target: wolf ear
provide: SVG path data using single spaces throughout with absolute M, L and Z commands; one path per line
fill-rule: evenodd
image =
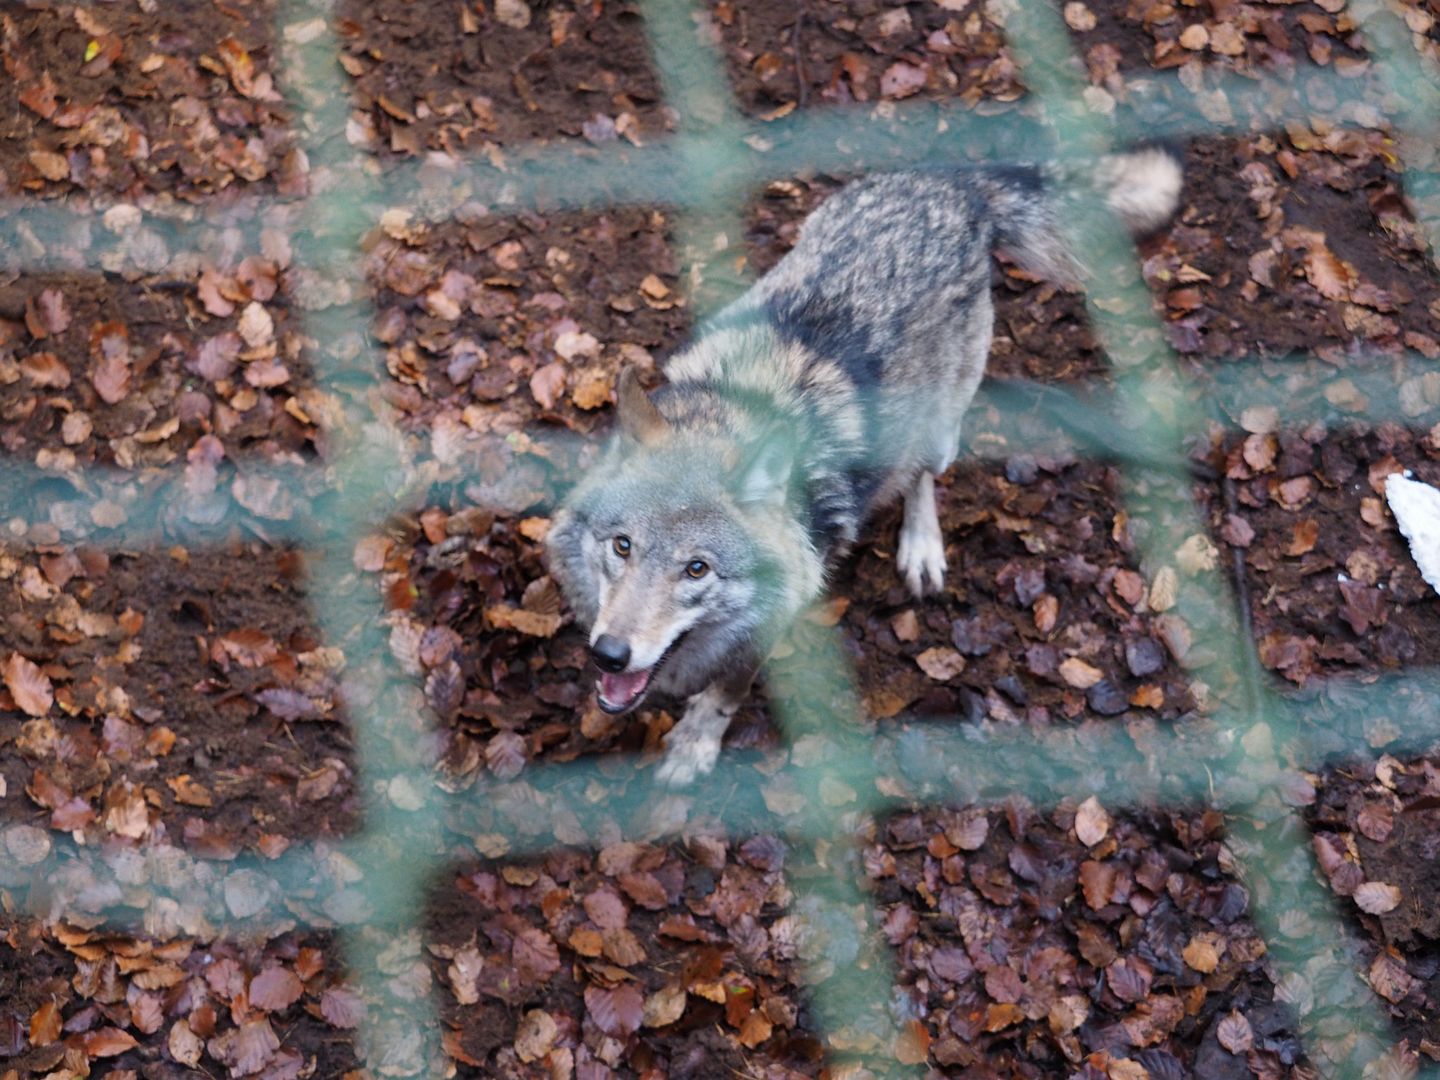
M 769 429 L 742 461 L 733 474 L 732 485 L 737 501 L 743 505 L 785 505 L 794 464 L 795 448 L 793 440 L 784 429 L 776 425 Z
M 652 445 L 661 440 L 669 430 L 669 423 L 644 391 L 634 365 L 627 365 L 620 373 L 617 388 L 617 408 L 620 427 L 628 435 L 645 445 Z

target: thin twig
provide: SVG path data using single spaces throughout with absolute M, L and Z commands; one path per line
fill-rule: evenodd
M 804 65 L 802 49 L 802 32 L 807 12 L 804 0 L 797 0 L 797 9 L 798 13 L 794 24 L 792 40 L 792 48 L 794 53 L 797 84 L 797 106 L 803 108 L 807 102 L 807 79 Z

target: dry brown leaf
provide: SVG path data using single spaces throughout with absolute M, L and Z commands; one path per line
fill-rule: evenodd
M 50 679 L 38 666 L 17 652 L 13 652 L 0 670 L 6 686 L 18 707 L 29 716 L 42 717 L 48 712 L 54 700 L 53 688 Z
M 1397 1003 L 1405 998 L 1418 984 L 1418 980 L 1410 975 L 1403 960 L 1389 951 L 1380 951 L 1369 969 L 1369 982 L 1376 992 L 1393 1003 Z
M 497 20 L 507 27 L 518 29 L 523 29 L 530 24 L 532 17 L 530 5 L 523 0 L 495 0 L 495 13 Z
M 601 369 L 591 368 L 581 373 L 577 379 L 575 388 L 571 391 L 571 399 L 577 408 L 589 411 L 599 408 L 609 403 L 612 393 L 612 380 L 610 375 Z
M 273 342 L 275 330 L 273 319 L 266 307 L 258 302 L 253 301 L 246 306 L 237 324 L 237 329 L 244 342 L 252 349 L 261 348 Z
M 1109 903 L 1114 893 L 1117 874 L 1115 866 L 1111 863 L 1094 860 L 1085 860 L 1079 868 L 1079 879 L 1086 902 L 1092 909 L 1099 910 Z
M 272 966 L 253 978 L 249 990 L 251 1005 L 265 1012 L 281 1012 L 293 1005 L 303 995 L 304 989 L 298 977 L 288 968 Z
M 1060 675 L 1067 685 L 1077 689 L 1088 689 L 1102 680 L 1105 675 L 1102 671 L 1079 657 L 1069 657 L 1059 665 L 1058 670 Z
M 1220 954 L 1214 942 L 1206 935 L 1197 935 L 1183 949 L 1182 956 L 1188 966 L 1203 974 L 1209 974 L 1217 969 Z
M 1216 1029 L 1217 1038 L 1223 1048 L 1233 1054 L 1241 1054 L 1247 1052 L 1253 1044 L 1253 1030 L 1247 1018 L 1237 1011 L 1233 1011 L 1221 1020 Z
M 131 370 L 128 352 L 108 352 L 99 359 L 89 379 L 100 398 L 108 404 L 117 404 L 127 398 L 130 388 Z
M 1196 23 L 1188 26 L 1180 34 L 1178 40 L 1180 45 L 1187 50 L 1196 51 L 1205 49 L 1209 43 L 1210 37 L 1209 32 L 1203 24 Z
M 747 1048 L 753 1049 L 770 1038 L 773 1030 L 773 1025 L 763 1012 L 756 1009 L 747 1015 L 741 1025 L 738 1034 L 738 1041 Z
M 1093 11 L 1079 0 L 1072 0 L 1064 5 L 1063 16 L 1066 23 L 1071 29 L 1082 33 L 1093 30 L 1097 25 L 1097 19 Z
M 1178 599 L 1179 578 L 1175 568 L 1163 565 L 1156 574 L 1150 588 L 1147 604 L 1154 612 L 1164 612 L 1175 606 Z
M 1401 890 L 1395 886 L 1384 882 L 1370 881 L 1361 884 L 1356 888 L 1353 897 L 1357 905 L 1365 912 L 1378 915 L 1387 913 L 1396 909 L 1400 904 L 1402 897 Z
M 497 605 L 485 608 L 485 614 L 492 627 L 499 629 L 511 629 L 530 636 L 549 638 L 558 630 L 563 620 L 560 614 L 541 614 L 511 607 L 507 605 Z
M 1108 833 L 1111 822 L 1110 816 L 1094 795 L 1083 801 L 1077 809 L 1075 820 L 1075 830 L 1080 841 L 1088 847 L 1093 846 L 1101 841 Z
M 56 181 L 65 179 L 69 173 L 68 161 L 64 155 L 46 150 L 34 150 L 29 153 L 29 160 L 39 174 L 47 180 Z
M 55 353 L 43 352 L 26 356 L 20 362 L 21 374 L 35 387 L 49 389 L 65 389 L 72 383 L 71 371 Z
M 1303 265 L 1306 276 L 1319 292 L 1328 299 L 1337 300 L 1348 298 L 1359 277 L 1353 266 L 1341 259 L 1321 242 L 1312 245 L 1307 252 Z
M 554 1047 L 559 1031 L 557 1023 L 549 1013 L 539 1009 L 532 1009 L 524 1015 L 517 1029 L 514 1044 L 516 1054 L 520 1061 L 528 1064 L 544 1057 Z
M 945 682 L 956 677 L 965 670 L 966 662 L 963 656 L 955 649 L 948 647 L 932 647 L 921 652 L 915 659 L 917 664 L 931 679 L 941 682 Z
M 197 1066 L 204 1052 L 204 1042 L 192 1031 L 187 1018 L 182 1017 L 171 1028 L 167 1038 L 167 1047 L 172 1058 L 178 1063 L 192 1069 Z
M 58 1006 L 52 998 L 43 1004 L 31 1015 L 29 1027 L 29 1036 L 31 1044 L 35 1046 L 46 1046 L 59 1039 L 62 1029 L 62 1015 Z
M 667 985 L 646 998 L 643 1006 L 642 1026 L 648 1028 L 665 1027 L 679 1020 L 683 1014 L 687 1003 L 687 995 L 685 989 L 678 985 Z
M 1293 528 L 1291 540 L 1284 551 L 1287 556 L 1300 556 L 1308 553 L 1313 550 L 1318 540 L 1319 532 L 1319 525 L 1316 519 L 1305 519 L 1296 523 Z
M 913 609 L 907 609 L 891 618 L 891 628 L 897 639 L 903 642 L 911 643 L 919 639 L 920 629 L 918 617 Z
M 624 983 L 612 988 L 592 986 L 586 988 L 583 995 L 587 1012 L 600 1030 L 611 1037 L 622 1039 L 638 1030 L 643 1018 L 643 1000 L 640 990 L 631 983 Z
M 913 95 L 923 89 L 929 76 L 926 68 L 902 61 L 897 61 L 889 66 L 881 75 L 880 88 L 882 96 L 887 98 L 902 99 Z
M 558 362 L 551 362 L 537 369 L 531 377 L 529 383 L 532 395 L 541 408 L 548 410 L 553 409 L 560 396 L 564 391 L 566 379 L 566 366 Z
M 1059 609 L 1059 601 L 1055 596 L 1046 592 L 1036 599 L 1032 607 L 1033 619 L 1038 632 L 1047 635 L 1055 628 L 1058 619 Z

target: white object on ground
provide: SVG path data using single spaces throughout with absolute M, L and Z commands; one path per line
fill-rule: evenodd
M 1400 530 L 1409 542 L 1412 556 L 1424 580 L 1440 594 L 1440 490 L 1397 473 L 1387 477 L 1385 490 L 1388 503 L 1397 520 Z

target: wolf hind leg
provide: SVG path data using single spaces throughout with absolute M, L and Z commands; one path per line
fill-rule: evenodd
M 934 491 L 934 473 L 922 470 L 904 497 L 904 511 L 896 557 L 897 568 L 912 594 L 918 598 L 942 589 L 946 566 L 943 540 L 937 514 Z
M 743 675 L 717 681 L 689 699 L 683 717 L 666 736 L 666 753 L 656 773 L 658 781 L 670 787 L 681 787 L 712 771 L 720 753 L 722 740 L 734 715 L 748 693 L 755 675 L 755 671 L 748 671 Z

